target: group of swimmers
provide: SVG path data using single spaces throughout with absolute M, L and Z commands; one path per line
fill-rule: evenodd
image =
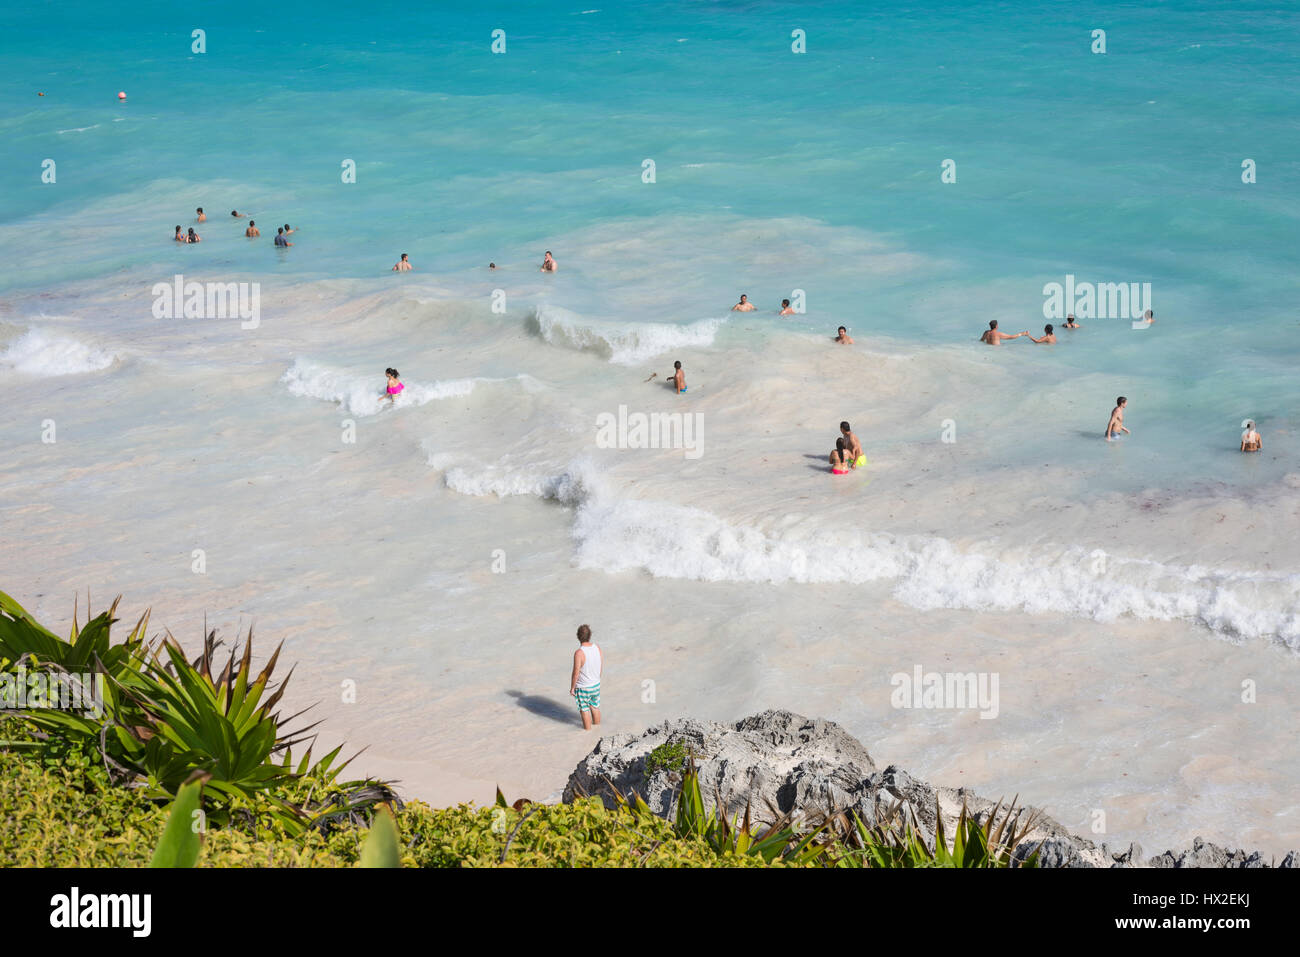
M 190 244 L 201 242 L 202 238 L 198 235 L 193 227 L 189 228 L 187 233 L 183 233 L 181 225 L 175 226 L 174 242 Z M 278 229 L 275 239 L 275 246 L 286 248 L 295 245 L 286 238 L 296 231 L 287 223 Z M 248 238 L 259 238 L 261 234 L 254 220 L 250 219 L 244 235 Z M 202 223 L 208 220 L 202 207 L 197 207 L 196 212 L 196 222 Z M 248 218 L 245 214 L 241 214 L 236 210 L 231 210 L 231 217 L 237 219 Z
M 848 421 L 841 421 L 840 426 L 841 435 L 837 438 L 835 449 L 830 453 L 829 462 L 832 474 L 839 475 L 849 474 L 852 469 L 865 467 L 867 463 L 860 441 L 852 430 Z
M 756 308 L 748 299 L 747 294 L 741 294 L 739 301 L 730 310 L 745 312 L 752 311 Z M 796 314 L 796 310 L 792 308 L 790 299 L 783 299 L 781 303 L 782 308 L 777 315 L 783 316 Z
M 558 270 L 558 264 L 553 257 L 552 252 L 548 250 L 544 254 L 544 259 L 540 267 L 540 271 L 554 273 Z M 399 261 L 392 267 L 390 271 L 411 271 L 413 267 L 409 260 L 407 253 L 401 253 Z M 490 262 L 487 268 L 494 272 L 497 268 L 495 262 Z

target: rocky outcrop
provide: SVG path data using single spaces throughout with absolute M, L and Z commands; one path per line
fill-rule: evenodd
M 937 814 L 943 815 L 945 831 L 951 835 L 962 806 L 980 821 L 992 811 L 996 804 L 966 789 L 935 788 L 892 764 L 880 771 L 864 746 L 833 721 L 808 718 L 784 710 L 770 710 L 729 725 L 684 718 L 639 733 L 604 737 L 571 775 L 562 797 L 567 803 L 583 795 L 599 796 L 612 808 L 618 795 L 639 794 L 656 814 L 670 816 L 681 774 L 660 768 L 647 774 L 647 759 L 655 749 L 680 743 L 695 757 L 705 798 L 710 807 L 720 800 L 729 817 L 745 814 L 747 804 L 754 821 L 770 821 L 788 813 L 796 821 L 818 821 L 826 813 L 854 811 L 870 826 L 898 811 L 911 812 L 929 844 L 933 842 Z M 1038 848 L 1040 867 L 1267 867 L 1273 864 L 1258 853 L 1229 850 L 1197 839 L 1189 851 L 1167 851 L 1146 861 L 1137 843 L 1117 851 L 1076 836 L 1034 807 L 1017 808 L 1015 821 L 1034 824 L 1016 853 L 1019 858 Z M 1300 867 L 1300 857 L 1293 850 L 1277 867 Z

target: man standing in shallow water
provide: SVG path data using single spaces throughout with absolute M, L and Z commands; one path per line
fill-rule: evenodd
M 1123 425 L 1125 411 L 1127 400 L 1123 395 L 1116 399 L 1116 408 L 1112 411 L 1105 434 L 1106 441 L 1111 441 L 1121 433 L 1130 434 L 1129 430 Z
M 980 341 L 990 345 L 1000 345 L 1002 340 L 1007 340 L 1029 335 L 1028 331 L 1025 331 L 1011 335 L 1000 332 L 997 328 L 998 324 L 996 319 L 989 322 L 989 329 L 982 334 Z
M 570 693 L 577 701 L 584 730 L 589 730 L 600 723 L 600 680 L 603 668 L 603 658 L 601 650 L 591 639 L 591 628 L 584 623 L 577 630 L 579 647 L 574 654 Z

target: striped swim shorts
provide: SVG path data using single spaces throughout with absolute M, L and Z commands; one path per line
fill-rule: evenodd
M 600 698 L 600 685 L 598 683 L 588 688 L 580 687 L 576 687 L 576 697 L 580 713 L 595 708 L 599 708 L 601 703 Z

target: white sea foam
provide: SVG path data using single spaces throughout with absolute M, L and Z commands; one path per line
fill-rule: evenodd
M 0 349 L 0 366 L 9 366 L 19 373 L 42 377 L 82 374 L 102 370 L 112 365 L 119 357 L 114 353 L 66 334 L 32 327 Z
M 532 495 L 574 507 L 575 565 L 610 572 L 642 570 L 660 578 L 763 583 L 850 583 L 892 582 L 894 597 L 920 609 L 948 608 L 1066 615 L 1106 622 L 1124 618 L 1197 623 L 1227 638 L 1275 639 L 1300 653 L 1300 575 L 1167 564 L 1143 559 L 1105 554 L 1078 546 L 1039 545 L 1003 550 L 990 543 L 966 549 L 937 536 L 903 536 L 797 524 L 779 533 L 727 521 L 701 508 L 614 496 L 591 462 L 582 458 L 557 475 L 522 469 L 453 469 L 446 474 L 447 487 L 466 495 Z
M 359 373 L 298 357 L 281 378 L 292 395 L 337 402 L 342 409 L 353 415 L 368 416 L 377 414 L 388 405 L 384 390 L 386 383 L 382 376 Z M 479 384 L 501 381 L 512 381 L 478 377 L 436 381 L 429 383 L 405 381 L 403 390 L 392 403 L 395 408 L 422 406 L 430 402 L 470 395 Z M 516 380 L 528 387 L 535 381 L 526 376 L 517 376 Z
M 529 321 L 529 330 L 550 344 L 582 351 L 591 351 L 618 365 L 634 365 L 676 349 L 707 347 L 713 344 L 717 331 L 727 320 L 723 318 L 709 318 L 682 325 L 663 323 L 639 322 L 614 324 L 591 321 L 561 308 L 543 305 L 537 308 Z

